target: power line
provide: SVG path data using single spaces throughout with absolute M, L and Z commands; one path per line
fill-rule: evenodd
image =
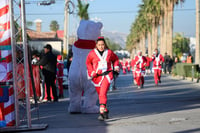
M 127 11 L 110 11 L 96 12 L 89 12 L 89 14 L 120 14 L 118 13 L 122 14 L 126 14 L 137 13 L 139 12 L 134 10 L 131 10 Z M 26 13 L 26 15 L 62 15 L 65 13 L 61 12 L 56 12 L 58 13 Z M 196 9 L 175 9 L 174 12 L 185 11 L 196 11 Z M 78 13 L 73 13 L 76 14 Z

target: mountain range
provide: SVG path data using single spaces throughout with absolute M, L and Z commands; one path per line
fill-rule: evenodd
M 113 32 L 107 31 L 103 31 L 102 34 L 103 36 L 108 38 L 112 41 L 118 44 L 123 48 L 125 48 L 126 44 L 126 39 L 128 34 L 119 32 Z

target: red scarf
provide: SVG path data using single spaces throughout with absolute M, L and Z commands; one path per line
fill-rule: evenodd
M 95 41 L 91 40 L 86 40 L 78 39 L 75 43 L 74 45 L 78 48 L 85 49 L 94 49 L 96 45 Z

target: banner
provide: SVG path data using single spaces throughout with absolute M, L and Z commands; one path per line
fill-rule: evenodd
M 0 108 L 0 112 L 2 112 L 0 115 L 2 114 L 5 116 L 0 116 L 0 118 L 4 118 L 7 126 L 14 126 L 15 124 L 14 101 L 15 101 L 14 97 L 14 93 L 13 86 L 9 83 L 11 83 L 13 78 L 12 71 L 12 61 L 11 42 L 11 36 L 10 21 L 9 4 L 9 0 L 0 0 L 0 91 L 5 91 L 1 93 L 5 95 L 9 94 L 7 95 L 9 96 L 1 96 L 4 98 L 3 101 L 8 100 L 7 102 L 2 102 Z M 2 86 L 4 85 L 9 85 L 6 87 Z M 7 88 L 7 92 L 6 90 Z

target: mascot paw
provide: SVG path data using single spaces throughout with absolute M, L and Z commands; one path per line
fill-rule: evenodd
M 99 107 L 98 106 L 95 106 L 91 107 L 86 107 L 88 108 L 83 107 L 81 112 L 87 114 L 94 114 L 99 113 Z

